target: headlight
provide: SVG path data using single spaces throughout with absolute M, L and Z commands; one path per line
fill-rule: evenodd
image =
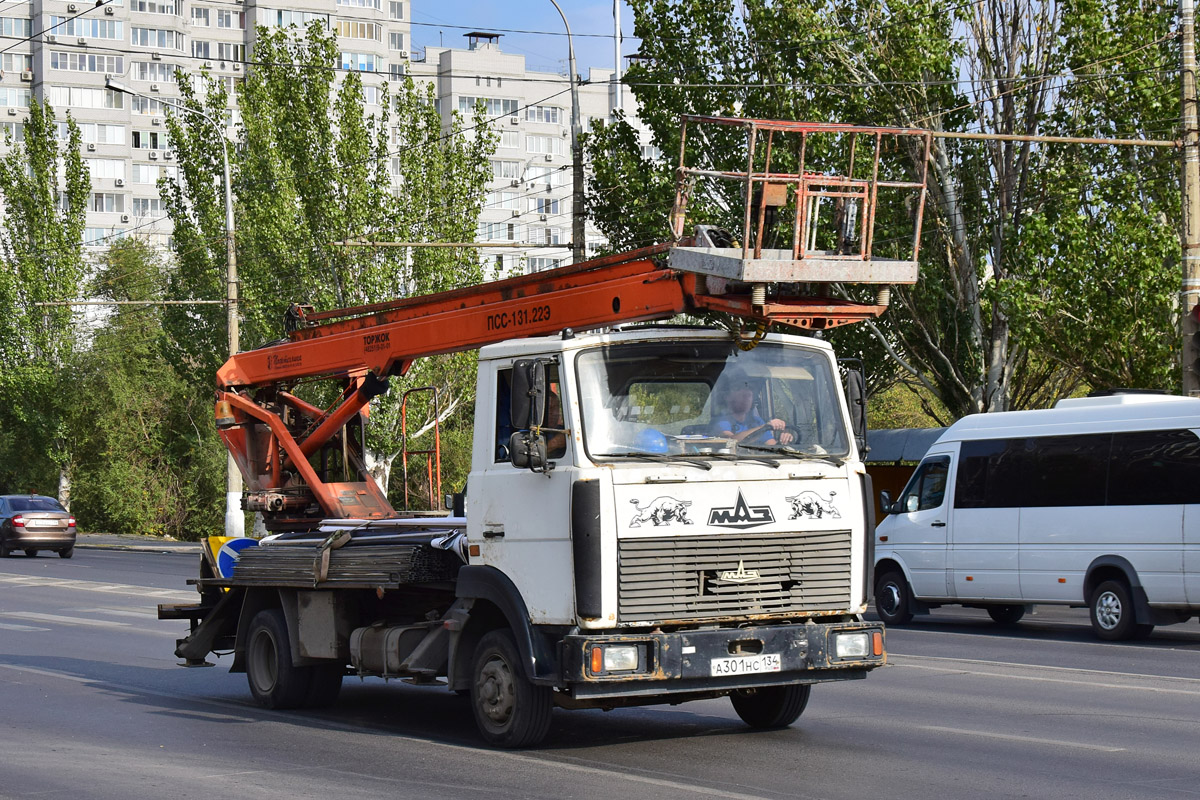
M 636 670 L 638 666 L 638 648 L 634 646 L 610 646 L 603 649 L 603 669 L 607 672 Z
M 867 632 L 839 633 L 835 638 L 835 652 L 837 658 L 866 658 L 870 652 L 870 638 Z

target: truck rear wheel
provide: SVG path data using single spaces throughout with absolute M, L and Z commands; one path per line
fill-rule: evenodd
M 734 710 L 745 723 L 754 728 L 766 729 L 787 727 L 798 719 L 806 707 L 811 691 L 811 684 L 799 685 L 774 686 L 737 690 L 730 697 Z
M 550 727 L 553 702 L 550 688 L 535 685 L 528 680 L 512 633 L 507 629 L 496 629 L 483 636 L 476 649 L 473 661 L 471 692 L 472 707 L 479 731 L 490 744 L 506 748 L 518 748 L 536 745 L 544 738 Z
M 254 698 L 263 706 L 273 709 L 290 709 L 305 705 L 312 681 L 311 668 L 294 666 L 292 661 L 290 644 L 284 615 L 280 609 L 265 609 L 258 612 L 251 621 L 247 642 L 246 667 L 248 683 Z

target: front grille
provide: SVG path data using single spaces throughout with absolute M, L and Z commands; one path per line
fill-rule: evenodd
M 843 611 L 850 607 L 851 539 L 849 530 L 800 533 L 748 535 L 744 534 L 661 538 L 628 538 L 619 540 L 618 612 L 620 622 L 680 622 L 768 614 L 802 614 Z

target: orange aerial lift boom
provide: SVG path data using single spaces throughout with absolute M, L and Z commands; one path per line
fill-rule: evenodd
M 387 519 L 397 515 L 360 463 L 344 481 L 332 480 L 309 461 L 324 450 L 354 451 L 352 424 L 373 398 L 387 390 L 387 377 L 404 374 L 416 358 L 469 350 L 504 340 L 674 317 L 679 314 L 724 315 L 740 319 L 746 336 L 775 324 L 806 330 L 823 330 L 879 316 L 885 303 L 856 303 L 817 295 L 811 288 L 832 282 L 895 284 L 914 283 L 925 174 L 917 181 L 884 181 L 879 176 L 880 149 L 885 137 L 918 137 L 928 149 L 929 135 L 926 131 L 688 117 L 684 126 L 705 122 L 745 127 L 752 152 L 745 172 L 717 172 L 688 168 L 681 154 L 679 187 L 671 220 L 676 241 L 556 269 L 430 295 L 320 313 L 295 305 L 287 341 L 235 355 L 218 371 L 216 425 L 246 480 L 245 509 L 264 512 L 271 528 L 284 529 L 322 518 Z M 749 198 L 741 235 L 682 237 L 682 220 L 698 178 L 741 181 Z M 872 230 L 879 188 L 910 189 L 920 193 L 910 259 L 887 260 L 871 257 Z M 855 229 L 837 235 L 860 243 L 857 251 L 839 244 L 825 251 L 814 248 L 821 197 L 841 204 L 856 203 Z M 815 135 L 850 137 L 849 175 L 805 172 L 803 166 L 804 145 Z M 764 252 L 762 245 L 768 211 L 789 209 L 797 220 L 791 251 Z M 343 380 L 344 392 L 329 408 L 319 408 L 293 394 L 296 383 L 319 378 Z M 802 169 L 792 173 L 771 171 L 771 149 L 784 135 L 799 136 Z M 868 177 L 854 178 L 854 143 L 859 136 L 873 140 L 875 152 Z M 766 159 L 758 169 L 754 149 L 766 139 Z

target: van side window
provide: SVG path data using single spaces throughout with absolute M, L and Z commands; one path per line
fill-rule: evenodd
M 939 508 L 943 503 L 949 467 L 949 457 L 936 457 L 927 460 L 920 465 L 909 482 L 900 500 L 900 507 L 904 512 L 920 511 Z
M 956 508 L 991 508 L 1085 506 L 1104 505 L 1112 433 L 1080 435 L 1033 437 L 962 442 L 954 502 Z
M 1189 430 L 1145 431 L 1114 434 L 1108 496 L 1108 505 L 1151 505 L 1200 503 L 1200 439 Z

